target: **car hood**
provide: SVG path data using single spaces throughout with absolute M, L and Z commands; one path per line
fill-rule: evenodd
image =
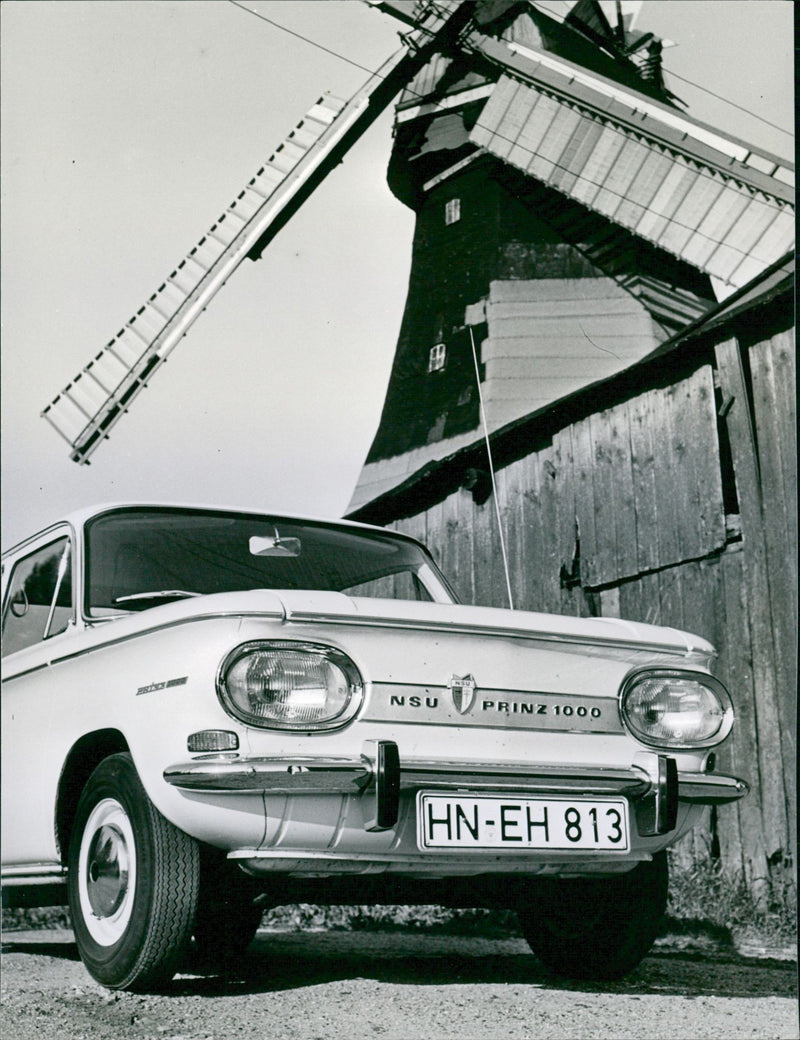
M 351 597 L 339 593 L 298 590 L 268 590 L 264 589 L 210 595 L 158 606 L 123 619 L 116 619 L 112 627 L 123 626 L 127 629 L 144 629 L 205 617 L 237 616 L 277 621 L 293 626 L 311 626 L 318 631 L 320 626 L 412 631 L 523 640 L 583 649 L 645 651 L 708 660 L 714 655 L 714 647 L 703 638 L 673 628 L 650 625 L 611 617 L 585 618 L 479 606 Z
M 651 625 L 614 618 L 583 618 L 497 608 L 407 601 L 354 598 L 335 593 L 292 592 L 278 592 L 286 622 L 411 629 L 524 639 L 551 643 L 608 646 L 672 653 L 710 655 L 714 653 L 712 645 L 700 637 L 676 629 Z

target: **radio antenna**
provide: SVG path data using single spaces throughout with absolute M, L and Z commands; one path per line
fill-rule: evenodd
M 480 372 L 475 341 L 472 326 L 468 325 L 476 377 L 476 382 L 478 393 L 481 424 L 483 428 L 486 447 L 498 528 L 500 545 L 504 568 L 508 600 L 510 609 L 514 611 L 514 604 L 510 578 L 510 573 L 496 484 L 495 474 L 481 385 Z

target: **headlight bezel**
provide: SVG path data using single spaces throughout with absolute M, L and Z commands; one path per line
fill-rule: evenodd
M 329 644 L 306 641 L 258 639 L 248 641 L 237 646 L 224 657 L 217 671 L 216 688 L 218 698 L 226 713 L 245 725 L 256 729 L 309 734 L 322 732 L 329 733 L 343 728 L 353 721 L 364 701 L 365 693 L 365 683 L 362 674 L 353 660 L 343 650 Z M 347 695 L 344 705 L 334 716 L 316 721 L 304 720 L 272 719 L 258 716 L 244 709 L 230 692 L 227 681 L 231 671 L 242 659 L 260 654 L 282 652 L 286 654 L 306 654 L 317 655 L 341 671 L 347 683 Z
M 724 684 L 708 673 L 696 670 L 664 666 L 647 666 L 637 668 L 627 674 L 620 687 L 618 705 L 620 718 L 626 731 L 637 741 L 651 748 L 675 750 L 702 750 L 718 746 L 729 736 L 735 720 L 732 700 Z M 628 712 L 628 700 L 633 690 L 647 680 L 674 680 L 697 684 L 709 691 L 716 699 L 721 709 L 719 724 L 714 732 L 703 738 L 684 739 L 679 737 L 658 737 L 646 732 Z

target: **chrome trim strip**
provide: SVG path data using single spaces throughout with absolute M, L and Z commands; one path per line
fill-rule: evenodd
M 284 757 L 268 758 L 245 757 L 221 758 L 209 756 L 204 758 L 174 765 L 164 770 L 163 776 L 168 783 L 181 789 L 220 792 L 265 791 L 275 794 L 296 794 L 301 793 L 340 794 L 359 793 L 372 781 L 372 769 L 369 761 L 330 757 Z
M 43 884 L 66 879 L 66 867 L 61 864 L 53 863 L 38 863 L 19 866 L 11 866 L 3 867 L 1 880 L 4 885 L 23 884 Z
M 51 659 L 45 663 L 51 666 L 104 650 L 110 647 L 148 635 L 200 621 L 209 621 L 229 619 L 257 618 L 282 624 L 285 620 L 284 614 L 265 610 L 253 611 L 232 610 L 228 611 L 217 610 L 165 622 L 161 621 L 151 624 L 134 632 L 105 639 L 101 642 Z M 87 630 L 91 630 L 98 626 L 104 628 L 110 627 L 108 622 L 126 620 L 125 616 L 111 618 L 86 618 Z
M 295 611 L 288 609 L 284 623 L 317 623 L 355 627 L 368 627 L 424 630 L 426 632 L 450 632 L 463 635 L 503 637 L 570 646 L 608 648 L 664 653 L 683 658 L 698 654 L 706 656 L 704 651 L 690 645 L 688 641 L 659 643 L 633 639 L 615 638 L 609 630 L 609 637 L 567 635 L 542 630 L 500 626 L 428 620 L 422 623 L 418 620 L 389 618 L 364 614 L 345 615 L 311 611 Z
M 37 875 L 33 876 L 16 876 L 4 877 L 2 880 L 2 887 L 6 888 L 47 886 L 66 885 L 67 881 L 66 875 Z
M 620 769 L 597 767 L 532 766 L 525 764 L 498 765 L 460 761 L 446 762 L 409 759 L 400 762 L 400 790 L 513 791 L 520 793 L 605 795 L 610 794 L 640 797 L 649 791 L 652 782 L 645 771 L 638 768 Z M 286 794 L 358 794 L 373 783 L 373 765 L 364 755 L 360 760 L 339 758 L 223 758 L 210 756 L 169 767 L 164 771 L 164 779 L 173 786 L 187 790 L 264 792 Z
M 458 713 L 447 686 L 440 684 L 400 683 L 381 681 L 372 681 L 372 689 L 361 715 L 361 721 L 388 723 L 394 725 L 419 724 L 441 726 L 478 727 L 495 729 L 620 735 L 626 733 L 619 712 L 617 694 L 605 695 L 476 686 L 474 703 L 465 714 Z
M 716 805 L 724 804 L 738 800 L 748 794 L 750 786 L 747 782 L 739 778 L 720 774 L 698 773 L 684 773 L 679 775 L 679 800 L 695 804 Z
M 404 771 L 401 775 L 401 790 L 435 790 L 475 792 L 507 791 L 525 794 L 540 795 L 562 794 L 569 795 L 625 795 L 631 797 L 641 797 L 649 790 L 650 781 L 646 774 L 631 770 L 587 770 L 571 775 L 555 771 L 546 772 L 542 768 L 527 772 L 500 774 L 493 772 L 482 775 L 471 772 L 456 773 L 450 772 L 444 773 L 438 769 Z
M 15 679 L 22 678 L 28 675 L 47 669 L 49 666 L 49 662 L 44 662 L 22 670 L 10 675 L 5 672 L 2 677 L 3 684 L 9 683 Z M 10 653 L 4 660 L 4 664 L 11 657 Z

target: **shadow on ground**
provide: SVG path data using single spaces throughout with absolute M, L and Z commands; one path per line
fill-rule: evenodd
M 601 983 L 562 980 L 551 977 L 521 939 L 488 939 L 388 932 L 329 932 L 259 933 L 247 951 L 237 959 L 214 969 L 190 961 L 173 981 L 169 992 L 177 996 L 219 996 L 277 992 L 364 978 L 393 985 L 430 986 L 503 984 L 511 983 L 565 991 L 638 995 L 662 994 L 694 998 L 710 996 L 764 998 L 797 996 L 797 967 L 795 963 L 739 955 L 734 951 L 709 951 L 663 946 L 652 952 L 635 971 L 622 981 Z M 68 933 L 5 933 L 3 953 L 78 961 L 77 950 Z

